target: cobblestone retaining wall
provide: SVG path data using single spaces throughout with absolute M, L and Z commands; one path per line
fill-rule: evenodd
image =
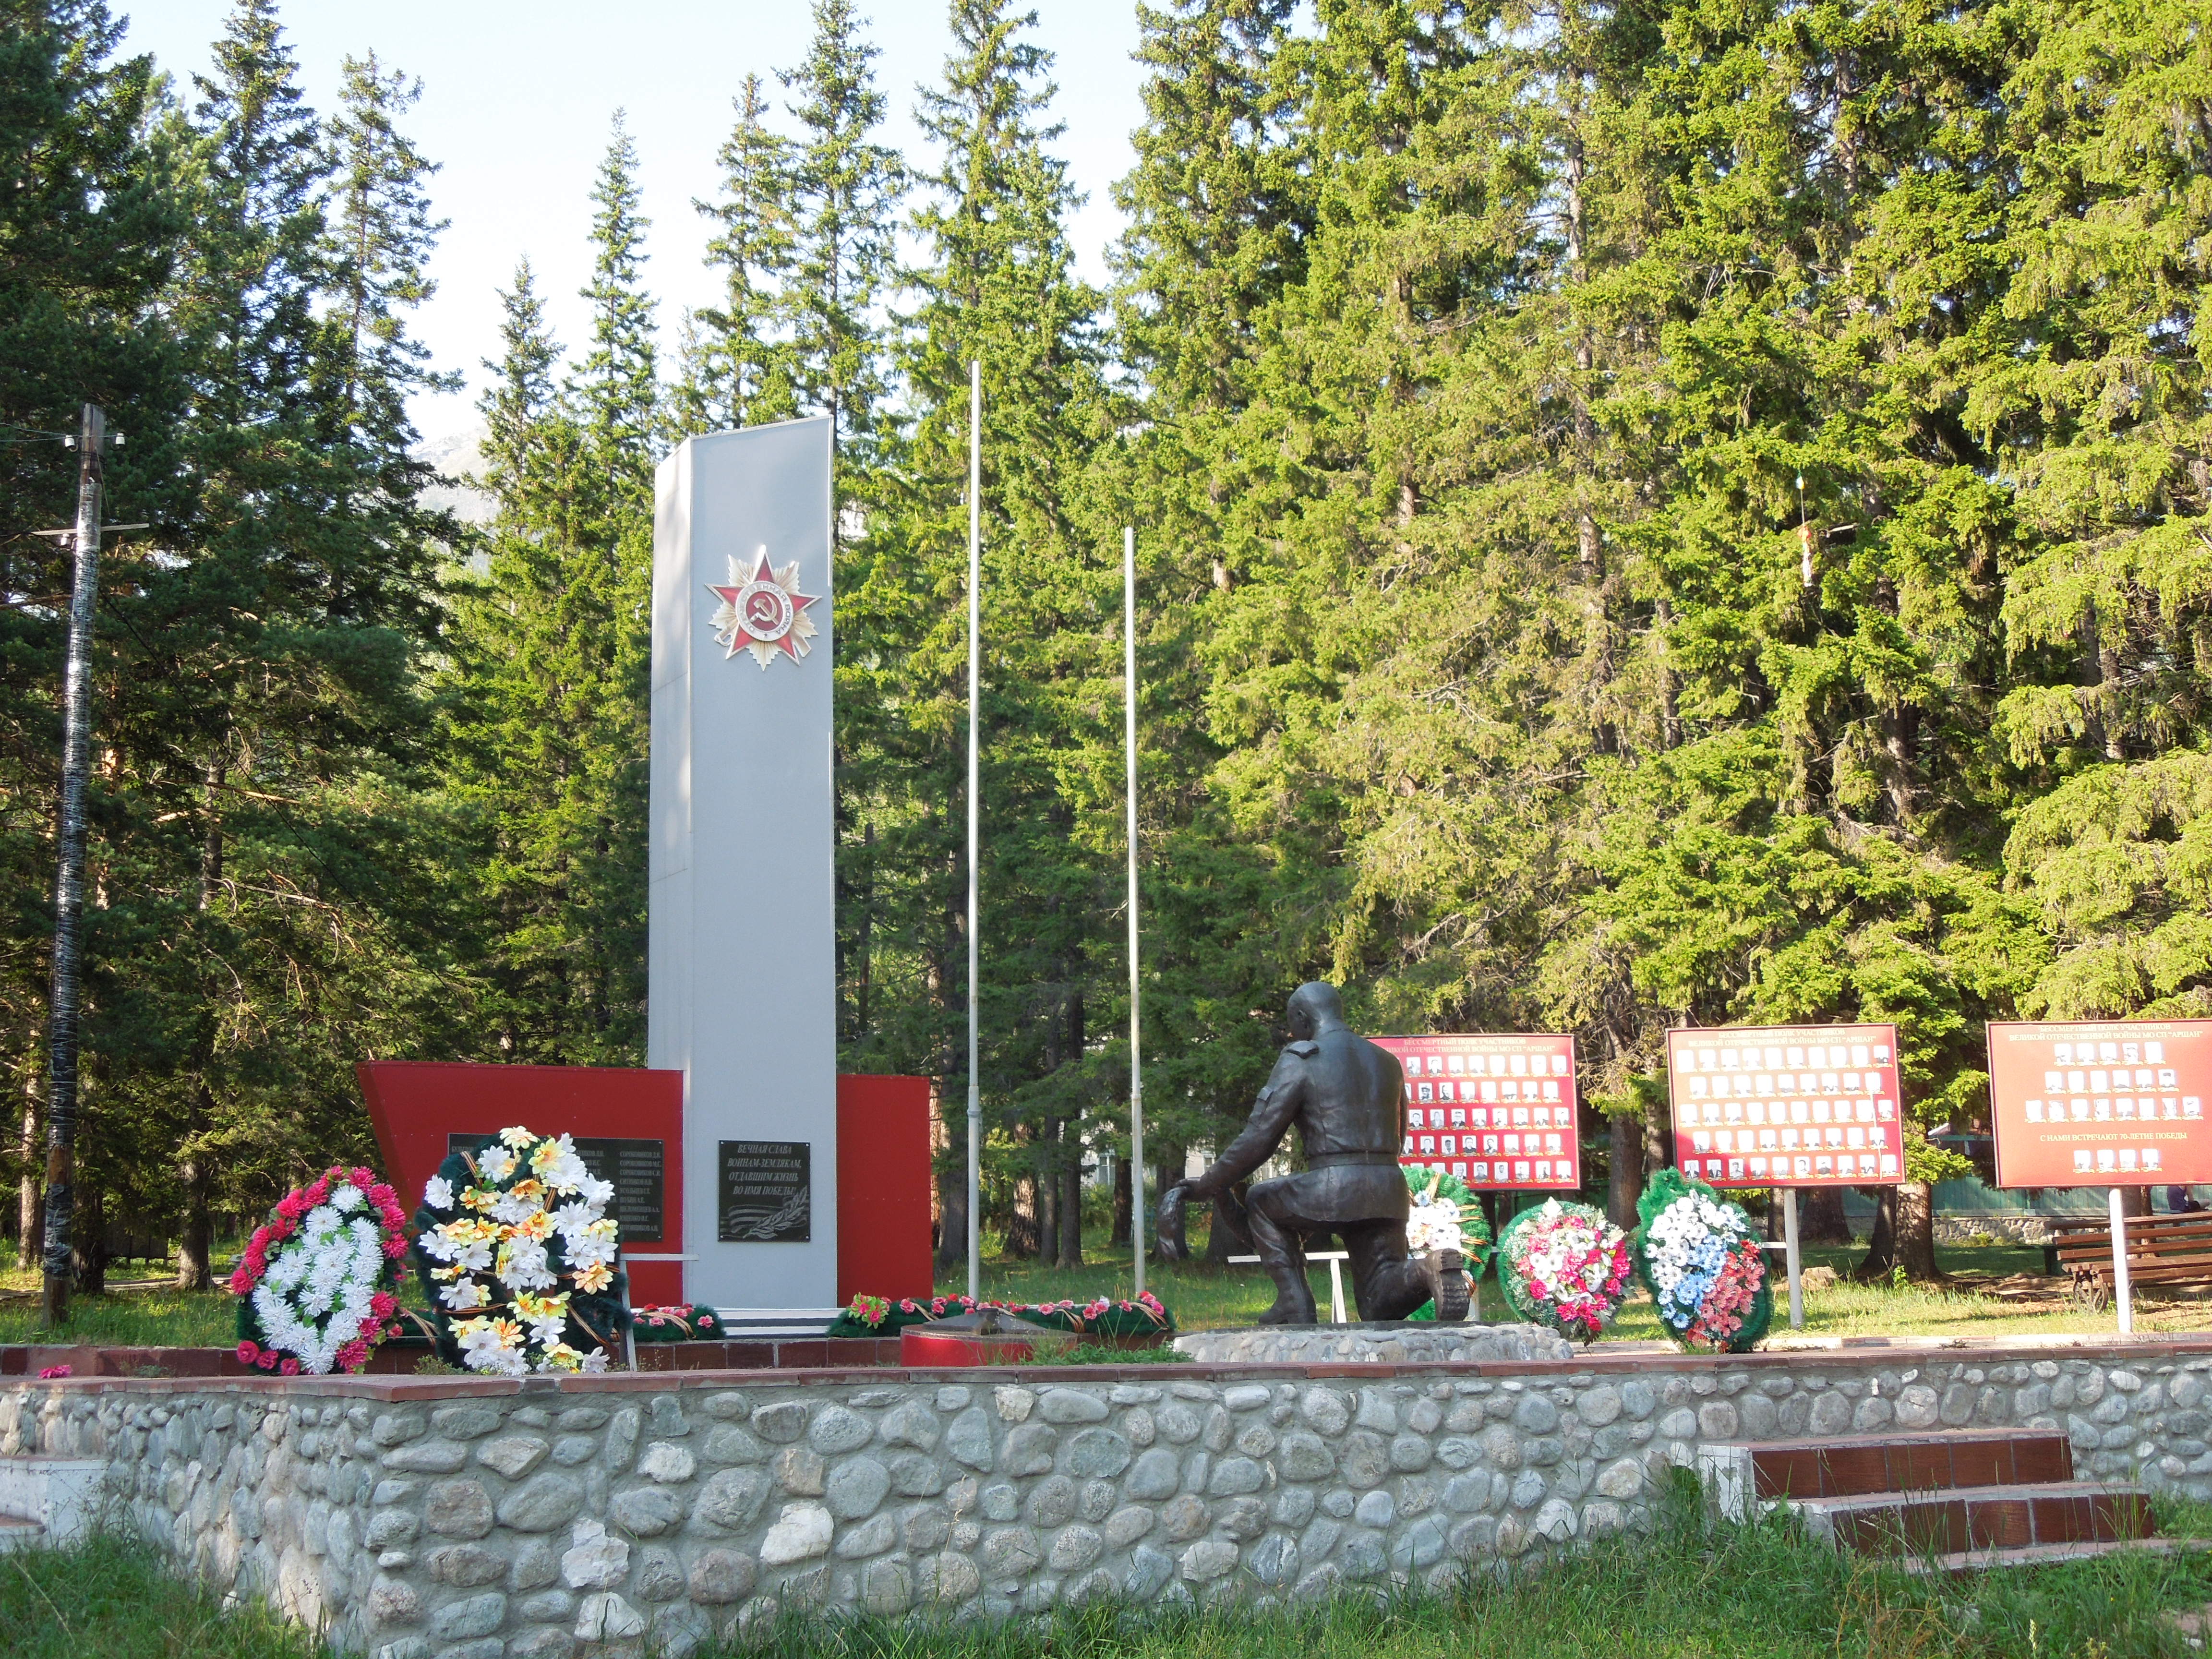
M 1197 1366 L 1006 1372 L 757 1373 L 498 1382 L 459 1379 L 84 1380 L 0 1387 L 0 1452 L 105 1457 L 121 1514 L 205 1577 L 325 1626 L 339 1645 L 392 1659 L 585 1659 L 654 1642 L 679 1655 L 711 1632 L 790 1607 L 1004 1613 L 1109 1593 L 1144 1601 L 1310 1595 L 1391 1577 L 1431 1582 L 1477 1563 L 1649 1524 L 1658 1476 L 1709 1443 L 1945 1425 L 2057 1425 L 2072 1435 L 2081 1474 L 2124 1476 L 2212 1498 L 2212 1345 L 2166 1343 L 2081 1350 L 1765 1353 L 1739 1360 L 1595 1357 L 1567 1364 Z

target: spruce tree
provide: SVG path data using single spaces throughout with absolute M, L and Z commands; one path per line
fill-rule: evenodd
M 796 410 L 793 355 L 787 331 L 785 284 L 791 274 L 794 248 L 791 145 L 767 125 L 769 108 L 760 76 L 748 74 L 734 104 L 738 121 L 716 158 L 723 170 L 724 196 L 715 203 L 695 202 L 695 208 L 717 227 L 707 246 L 708 264 L 723 272 L 724 291 L 720 304 L 702 308 L 693 317 L 694 341 L 678 397 L 690 402 L 679 425 L 684 433 L 748 426 L 789 418 Z
M 55 919 L 53 818 L 58 796 L 64 635 L 71 562 L 66 544 L 36 533 L 71 521 L 80 457 L 61 441 L 76 432 L 82 404 L 96 401 L 130 443 L 106 459 L 107 516 L 161 520 L 166 534 L 180 515 L 180 494 L 171 485 L 176 419 L 182 399 L 181 352 L 159 303 L 190 225 L 161 145 L 149 131 L 160 107 L 152 60 L 119 55 L 124 27 L 99 0 L 15 0 L 0 9 L 0 145 L 12 160 L 0 203 L 0 579 L 14 599 L 0 616 L 0 861 L 11 899 L 3 912 L 8 968 L 0 976 L 6 1074 L 13 1087 L 2 1166 L 18 1188 L 15 1222 L 18 1264 L 30 1266 L 40 1250 L 50 952 Z M 121 952 L 98 884 L 87 912 L 85 1105 L 99 1114 L 108 964 Z M 95 619 L 93 714 L 95 739 L 104 743 L 115 726 L 119 662 L 128 642 L 110 605 Z M 103 767 L 91 782 L 89 866 L 98 881 L 123 781 Z M 122 542 L 105 555 L 110 567 L 143 557 L 143 545 Z M 168 1150 L 149 1135 L 157 1166 Z
M 415 369 L 403 321 L 428 231 L 380 216 L 382 206 L 419 198 L 421 159 L 392 134 L 328 135 L 299 94 L 296 66 L 268 4 L 240 0 L 190 115 L 173 114 L 163 138 L 185 156 L 194 229 L 161 304 L 179 332 L 185 403 L 168 460 L 188 492 L 157 559 L 111 569 L 106 592 L 132 647 L 105 744 L 120 797 L 103 853 L 114 914 L 99 1064 L 112 1103 L 131 1105 L 128 1151 L 112 1114 L 93 1135 L 90 1193 L 139 1211 L 182 1210 L 182 1279 L 204 1285 L 213 1206 L 261 1200 L 319 1157 L 366 1149 L 351 1063 L 361 1054 L 444 1041 L 455 1002 L 436 915 L 444 899 L 435 806 L 417 793 L 428 725 L 416 678 L 437 620 L 430 588 L 441 524 L 416 504 L 424 471 L 409 458 L 402 398 Z M 392 139 L 349 202 L 330 200 L 331 143 L 372 153 Z M 344 295 L 375 295 L 385 352 L 361 349 L 341 319 Z
M 643 236 L 635 152 L 619 117 L 595 183 L 590 344 L 581 362 L 556 382 L 561 351 L 550 337 L 526 261 L 502 300 L 502 356 L 480 405 L 488 424 L 486 483 L 497 502 L 482 574 L 464 585 L 448 699 L 457 748 L 455 783 L 477 813 L 482 850 L 475 888 L 489 939 L 481 971 L 490 987 L 499 1052 L 510 1059 L 573 1064 L 638 1064 L 645 1039 L 646 823 L 653 477 L 663 422 L 651 300 L 642 286 Z
M 870 67 L 879 50 L 866 41 L 852 0 L 812 0 L 813 36 L 803 63 L 778 77 L 795 99 L 788 107 L 804 131 L 790 164 L 787 188 L 792 222 L 786 305 L 798 409 L 831 416 L 841 501 L 854 492 L 845 482 L 848 473 L 865 472 L 879 448 L 882 403 L 886 387 L 881 309 L 896 281 L 896 214 L 906 183 L 899 156 L 871 137 L 883 120 L 884 102 Z

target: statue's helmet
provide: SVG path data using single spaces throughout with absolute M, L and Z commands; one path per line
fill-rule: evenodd
M 1295 1039 L 1310 1040 L 1322 1025 L 1343 1023 L 1341 1003 L 1337 988 L 1325 981 L 1311 981 L 1299 987 L 1290 997 L 1287 1006 L 1287 1021 Z

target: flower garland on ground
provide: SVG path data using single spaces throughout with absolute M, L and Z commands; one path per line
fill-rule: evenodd
M 591 1175 L 568 1135 L 544 1138 L 516 1126 L 475 1152 L 452 1152 L 427 1185 L 416 1219 L 417 1274 L 439 1315 L 441 1356 L 472 1370 L 515 1376 L 527 1371 L 605 1371 L 617 1354 L 628 1319 L 623 1277 L 615 1270 L 619 1227 L 603 1212 L 615 1188 Z
M 713 1308 L 701 1304 L 684 1304 L 632 1308 L 631 1329 L 634 1340 L 638 1343 L 720 1340 L 726 1334 Z
M 405 1218 L 394 1191 L 367 1168 L 333 1166 L 307 1187 L 295 1189 L 276 1205 L 270 1219 L 253 1234 L 228 1285 L 239 1301 L 237 1357 L 243 1364 L 288 1375 L 362 1370 L 376 1343 L 397 1333 L 401 1263 L 406 1253 Z
M 1412 1200 L 1407 1226 L 1408 1248 L 1415 1251 L 1454 1248 L 1462 1254 L 1470 1279 L 1480 1279 L 1487 1269 L 1495 1243 L 1479 1199 L 1458 1176 L 1416 1165 L 1402 1165 Z
M 1508 1303 L 1521 1317 L 1584 1342 L 1593 1341 L 1613 1320 L 1626 1294 L 1632 1278 L 1631 1250 L 1626 1236 L 1593 1206 L 1553 1199 L 1514 1217 L 1504 1228 L 1498 1244 L 1499 1279 Z
M 907 1328 L 990 1309 L 1049 1329 L 1108 1336 L 1147 1335 L 1176 1329 L 1173 1315 L 1159 1299 L 1148 1292 L 1132 1299 L 1098 1298 L 1082 1304 L 1071 1300 L 1031 1304 L 1012 1304 L 987 1298 L 978 1302 L 963 1295 L 896 1299 L 859 1294 L 829 1328 L 826 1335 L 840 1338 L 886 1337 Z
M 1634 1240 L 1638 1271 L 1657 1305 L 1662 1325 L 1677 1345 L 1688 1351 L 1747 1352 L 1765 1334 L 1772 1317 L 1773 1300 L 1764 1254 L 1746 1212 L 1707 1185 L 1669 1168 L 1656 1174 L 1638 1204 L 1641 1224 Z

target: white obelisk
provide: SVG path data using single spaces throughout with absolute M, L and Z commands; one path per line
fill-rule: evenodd
M 831 422 L 825 417 L 696 437 L 683 443 L 657 471 L 652 641 L 648 1065 L 684 1073 L 684 1200 L 685 1294 L 691 1301 L 732 1310 L 829 1309 L 836 1297 L 836 988 L 832 753 Z

